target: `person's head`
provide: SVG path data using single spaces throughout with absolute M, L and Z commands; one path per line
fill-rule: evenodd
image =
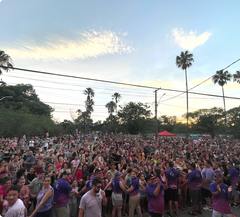
M 95 169 L 94 173 L 95 177 L 102 178 L 103 176 L 103 172 L 100 168 L 96 168 L 98 169 Z
M 21 176 L 18 181 L 18 185 L 21 187 L 25 185 L 26 181 L 24 176 Z
M 68 175 L 66 171 L 63 171 L 60 176 L 60 178 L 65 179 L 67 179 Z
M 196 168 L 196 164 L 192 162 L 191 164 L 190 162 L 190 168 L 191 170 L 195 170 Z
M 31 167 L 29 172 L 32 174 L 34 174 L 35 171 L 33 167 Z
M 61 155 L 58 156 L 58 161 L 62 163 L 64 160 L 63 156 Z
M 51 177 L 47 175 L 46 174 L 43 181 L 43 185 L 46 189 L 47 188 L 50 186 L 51 182 Z
M 64 164 L 63 162 L 63 167 L 64 169 L 68 169 L 69 167 L 68 163 L 66 161 Z
M 132 170 L 131 175 L 132 179 L 133 178 L 137 177 L 137 172 L 134 168 L 134 170 Z
M 102 182 L 101 179 L 97 178 L 94 178 L 92 184 L 92 189 L 94 193 L 98 193 L 100 190 L 102 186 Z
M 153 184 L 156 176 L 153 174 L 151 174 L 147 176 L 146 179 L 148 183 L 149 184 Z
M 5 177 L 4 180 L 4 182 L 3 182 L 6 189 L 10 189 L 12 185 L 12 181 L 10 177 Z
M 207 160 L 206 163 L 206 167 L 208 168 L 212 167 L 212 162 L 209 160 Z
M 78 186 L 78 184 L 77 180 L 73 180 L 72 185 L 73 189 L 74 188 Z
M 223 181 L 223 176 L 222 172 L 218 171 L 217 171 L 215 175 L 216 181 L 217 184 L 221 184 Z
M 140 179 L 140 180 L 144 181 L 145 179 L 145 177 L 143 173 L 141 173 L 139 177 Z
M 9 204 L 9 206 L 10 206 L 14 205 L 18 198 L 19 192 L 18 193 L 18 188 L 16 186 L 12 186 L 8 191 L 7 196 L 7 200 Z
M 171 160 L 169 163 L 169 167 L 172 168 L 174 167 L 174 164 Z
M 116 169 L 116 165 L 113 161 L 111 164 L 111 170 L 115 170 Z

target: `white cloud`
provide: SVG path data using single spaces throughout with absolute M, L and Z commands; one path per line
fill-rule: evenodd
M 190 50 L 192 50 L 202 45 L 209 39 L 212 34 L 209 32 L 204 32 L 198 35 L 197 34 L 196 32 L 192 31 L 186 32 L 182 29 L 175 28 L 177 29 L 172 30 L 172 35 L 176 44 L 183 49 Z
M 33 59 L 63 59 L 67 60 L 76 59 L 81 59 L 94 58 L 100 56 L 111 54 L 118 54 L 129 53 L 133 51 L 133 48 L 125 44 L 121 38 L 125 35 L 118 34 L 114 32 L 108 31 L 99 32 L 95 31 L 87 31 L 80 34 L 79 38 L 74 40 L 64 39 L 50 40 L 46 43 L 41 45 L 37 45 L 32 43 L 23 43 L 18 47 L 12 47 L 4 48 L 9 55 L 14 58 Z

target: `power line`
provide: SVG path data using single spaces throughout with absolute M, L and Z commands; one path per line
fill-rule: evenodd
M 70 103 L 72 104 L 68 103 L 54 102 L 50 102 L 44 101 L 42 102 L 51 104 L 64 105 L 71 105 L 82 106 L 86 106 L 83 104 L 74 104 Z M 93 105 L 96 106 L 106 106 L 104 105 Z
M 62 82 L 51 81 L 47 80 L 37 79 L 25 77 L 15 76 L 9 75 L 5 75 L 8 77 L 18 78 L 22 79 L 26 79 L 36 81 L 40 82 L 38 81 L 48 82 L 46 83 L 62 84 L 72 86 L 81 87 L 85 88 L 89 86 L 86 85 L 84 86 L 77 84 L 70 84 Z M 139 92 L 135 92 L 129 91 L 121 90 L 117 92 L 130 93 L 137 93 L 145 95 L 149 95 L 150 93 Z M 93 88 L 95 89 L 99 89 L 103 90 L 101 89 L 107 90 L 116 91 L 116 89 L 105 88 L 95 87 Z M 34 86 L 36 86 L 35 84 Z M 79 91 L 81 91 L 80 89 Z
M 13 67 L 9 67 L 1 66 L 2 68 L 9 69 L 17 70 L 21 71 L 25 71 L 39 74 L 43 74 L 55 76 L 72 78 L 85 80 L 94 81 L 98 82 L 115 84 L 129 86 L 141 88 L 152 89 L 157 90 L 161 90 L 175 92 L 184 93 L 187 91 L 178 90 L 176 89 L 162 88 L 151 86 L 142 85 L 129 83 L 119 82 L 107 80 L 99 79 L 84 77 L 70 75 L 64 74 L 55 73 L 40 71 L 28 69 Z M 202 95 L 206 96 L 219 97 L 223 97 L 220 95 L 212 94 L 208 94 L 196 92 L 189 92 L 189 94 Z M 240 98 L 238 97 L 225 96 L 225 98 L 233 99 L 237 99 L 239 100 Z
M 64 91 L 73 91 L 81 93 L 81 91 L 82 91 L 84 90 L 71 89 L 65 88 L 49 87 L 45 86 L 33 85 L 35 87 L 47 89 L 50 89 Z M 145 97 L 148 98 L 152 96 L 153 95 L 147 95 L 135 94 L 131 94 L 129 91 L 129 94 L 122 93 L 119 91 L 122 94 L 120 95 L 129 96 Z M 97 92 L 97 94 L 102 94 L 109 95 L 109 92 L 105 92 L 101 91 L 102 92 Z M 9 84 L 16 85 L 16 83 L 15 83 L 11 83 Z
M 209 77 L 196 85 L 189 89 L 190 90 L 192 90 L 206 82 L 211 79 L 214 75 L 213 75 Z M 221 70 L 223 71 L 225 70 L 239 61 L 240 61 L 240 58 L 236 60 L 235 61 L 228 65 L 224 68 Z M 177 95 L 166 99 L 161 102 L 163 102 L 168 101 L 172 99 L 177 98 L 177 97 L 182 95 L 185 93 L 181 93 Z

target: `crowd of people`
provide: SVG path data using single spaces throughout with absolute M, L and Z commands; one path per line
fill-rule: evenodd
M 37 137 L 7 138 L 0 139 L 0 214 L 5 217 L 108 217 L 136 216 L 141 217 L 146 214 L 152 217 L 169 216 L 181 216 L 186 209 L 188 214 L 193 216 L 200 215 L 207 210 L 214 217 L 225 217 L 240 216 L 240 213 L 232 213 L 232 207 L 240 205 L 240 141 L 229 139 L 219 139 L 201 138 L 193 140 L 178 137 L 170 138 L 143 138 L 139 136 L 117 135 L 92 135 L 82 136 L 77 134 L 58 137 L 43 136 L 44 138 Z

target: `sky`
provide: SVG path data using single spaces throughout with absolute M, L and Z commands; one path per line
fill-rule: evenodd
M 101 0 L 68 0 L 0 0 L 1 27 L 0 42 L 0 49 L 10 55 L 15 67 L 31 69 L 78 76 L 117 81 L 166 88 L 185 90 L 184 72 L 175 65 L 176 57 L 182 51 L 189 50 L 194 56 L 194 63 L 188 70 L 189 88 L 201 82 L 240 57 L 239 28 L 240 13 L 239 12 L 240 4 L 238 0 L 225 1 L 221 0 L 201 1 L 181 0 L 183 1 L 145 0 L 123 0 L 119 1 Z M 84 110 L 85 97 L 82 91 L 89 86 L 95 90 L 95 104 L 93 116 L 93 120 L 103 120 L 107 115 L 106 103 L 110 101 L 112 93 L 117 92 L 122 96 L 119 105 L 124 106 L 130 101 L 148 103 L 154 112 L 154 90 L 94 82 L 83 80 L 42 75 L 14 70 L 2 75 L 1 79 L 10 84 L 24 83 L 33 85 L 41 100 L 52 106 L 56 110 L 53 114 L 54 120 L 75 119 L 77 109 Z M 173 115 L 180 116 L 186 112 L 186 104 L 185 95 L 173 98 L 177 93 L 159 90 L 158 95 L 158 115 Z M 189 107 L 191 111 L 202 108 L 223 107 L 222 98 L 217 98 L 194 95 L 189 95 Z M 221 88 L 213 83 L 211 79 L 193 90 L 198 92 L 222 95 Z M 225 95 L 230 96 L 240 97 L 239 84 L 229 82 L 225 87 Z M 227 110 L 240 105 L 240 100 L 226 99 Z M 229 72 L 234 73 L 240 69 L 240 62 L 228 68 Z

